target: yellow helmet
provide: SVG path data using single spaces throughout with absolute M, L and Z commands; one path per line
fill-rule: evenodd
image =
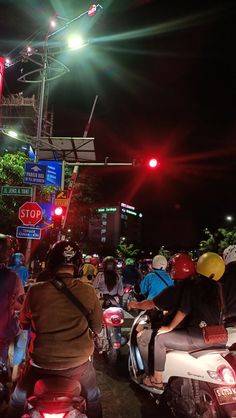
M 225 264 L 221 256 L 220 256 L 216 253 L 211 252 L 207 252 L 201 256 L 200 257 L 197 263 L 197 265 L 196 269 L 198 273 L 206 277 L 212 278 L 213 280 L 217 281 L 221 278 L 224 273 L 225 269 Z

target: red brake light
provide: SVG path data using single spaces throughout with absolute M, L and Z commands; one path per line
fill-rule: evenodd
M 120 342 L 114 342 L 113 345 L 114 348 L 120 348 L 121 344 Z
M 224 366 L 218 370 L 218 372 L 221 378 L 225 383 L 230 384 L 235 384 L 236 380 L 235 374 L 233 370 L 231 368 Z
M 126 293 L 126 294 L 130 292 L 131 288 L 128 287 L 124 289 L 124 293 Z

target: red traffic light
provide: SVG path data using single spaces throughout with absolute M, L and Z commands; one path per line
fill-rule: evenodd
M 59 216 L 61 216 L 63 213 L 63 208 L 61 207 L 56 207 L 54 211 L 54 215 Z
M 153 168 L 157 168 L 160 164 L 157 159 L 153 158 L 148 161 L 148 166 L 153 169 Z

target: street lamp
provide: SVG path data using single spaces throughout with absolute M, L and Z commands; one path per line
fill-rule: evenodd
M 77 50 L 81 48 L 86 45 L 86 44 L 83 39 L 80 35 L 74 34 L 76 35 L 70 35 L 68 39 L 68 48 L 71 50 Z
M 227 215 L 225 218 L 226 221 L 228 222 L 232 222 L 234 218 L 233 217 L 232 215 Z

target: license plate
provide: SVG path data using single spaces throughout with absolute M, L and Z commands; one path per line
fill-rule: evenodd
M 226 387 L 214 388 L 214 391 L 219 404 L 221 405 L 226 404 L 236 403 L 236 387 L 228 387 L 230 386 Z

